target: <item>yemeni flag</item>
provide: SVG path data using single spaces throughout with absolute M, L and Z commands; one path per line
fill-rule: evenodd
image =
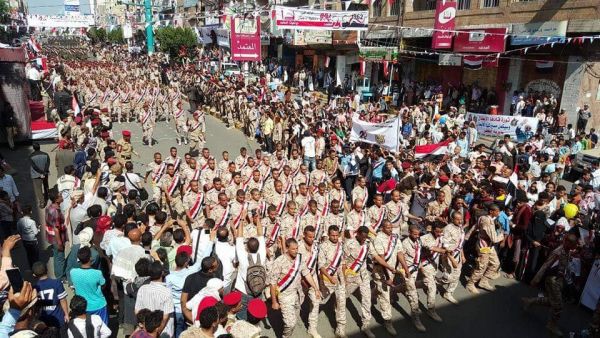
M 451 141 L 448 139 L 438 143 L 419 146 L 414 147 L 415 158 L 423 158 L 427 156 L 432 156 L 445 155 L 448 150 L 448 145 Z
M 77 100 L 73 94 L 72 99 L 72 110 L 74 111 L 74 115 L 76 116 L 80 114 L 81 112 L 79 105 L 77 101 Z
M 41 50 L 41 45 L 38 43 L 33 35 L 31 35 L 28 41 L 28 43 L 31 48 L 35 53 L 39 53 Z

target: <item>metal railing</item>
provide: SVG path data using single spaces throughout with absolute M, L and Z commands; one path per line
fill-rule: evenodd
M 499 7 L 500 0 L 483 0 L 482 3 L 482 8 L 488 8 Z

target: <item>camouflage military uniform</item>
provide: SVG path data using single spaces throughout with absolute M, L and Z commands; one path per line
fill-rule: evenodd
M 382 316 L 385 321 L 391 320 L 392 314 L 392 309 L 390 299 L 390 286 L 386 284 L 386 280 L 393 279 L 391 272 L 384 267 L 376 263 L 373 268 L 373 275 L 377 291 L 377 302 L 381 309 Z M 373 240 L 371 247 L 371 255 L 377 255 L 384 259 L 391 267 L 396 267 L 397 263 L 397 253 L 402 251 L 402 246 L 397 235 L 393 234 L 389 236 L 383 232 L 379 232 Z
M 321 289 L 324 299 L 324 303 L 334 292 L 336 300 L 335 314 L 337 325 L 336 332 L 345 332 L 346 320 L 346 294 L 344 280 L 344 273 L 342 264 L 345 260 L 343 246 L 342 242 L 334 243 L 328 240 L 321 244 L 320 249 L 318 262 L 319 270 L 323 268 L 327 269 L 329 275 L 337 278 L 337 284 L 332 283 L 328 276 L 321 274 Z
M 315 281 L 318 281 L 317 262 L 319 254 L 319 245 L 316 240 L 311 247 L 307 249 L 307 244 L 303 241 L 299 241 L 299 253 L 303 256 L 304 263 Z M 314 289 L 306 284 L 304 286 L 304 290 L 310 301 L 310 308 L 308 318 L 308 332 L 317 332 L 317 328 L 320 300 L 318 300 Z
M 368 327 L 371 320 L 371 285 L 370 287 L 371 276 L 367 268 L 367 259 L 370 249 L 370 243 L 366 242 L 362 245 L 355 239 L 345 240 L 344 246 L 346 269 L 345 273 L 346 283 L 346 296 L 353 294 L 358 288 L 360 292 L 362 328 Z
M 446 248 L 452 252 L 448 254 L 451 254 L 458 265 L 455 269 L 447 258 L 443 260 L 440 265 L 443 273 L 441 279 L 442 288 L 449 294 L 452 295 L 458 285 L 462 268 L 462 261 L 461 254 L 465 239 L 465 233 L 463 228 L 450 223 L 444 227 L 444 236 L 447 246 Z

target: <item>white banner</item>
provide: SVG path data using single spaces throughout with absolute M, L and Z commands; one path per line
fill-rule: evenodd
M 592 267 L 590 272 L 585 286 L 581 296 L 581 304 L 587 307 L 592 310 L 596 309 L 596 306 L 600 297 L 600 259 L 596 259 Z
M 352 128 L 350 136 L 350 142 L 363 142 L 372 144 L 376 144 L 391 151 L 397 151 L 399 147 L 400 127 L 400 120 L 397 118 L 381 123 L 372 123 L 360 120 L 355 117 L 352 121 Z
M 275 22 L 278 29 L 316 30 L 368 30 L 369 11 L 344 11 L 322 10 L 305 9 L 290 7 L 277 6 L 274 10 L 275 14 Z
M 517 139 L 521 140 L 526 133 L 536 133 L 539 121 L 537 118 L 503 115 L 493 115 L 483 114 L 467 113 L 465 124 L 474 121 L 479 134 L 483 136 L 495 136 L 510 135 L 513 139 Z
M 94 16 L 90 15 L 80 15 L 58 16 L 34 15 L 28 15 L 27 20 L 28 26 L 33 27 L 62 28 L 87 28 L 94 25 Z

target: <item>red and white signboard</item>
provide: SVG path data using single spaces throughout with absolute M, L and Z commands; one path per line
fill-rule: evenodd
M 231 17 L 231 45 L 232 59 L 235 61 L 261 61 L 260 17 L 246 19 L 239 17 Z
M 460 31 L 454 39 L 454 51 L 457 52 L 494 53 L 505 52 L 505 36 L 507 32 L 507 28 L 485 28 L 487 29 L 468 30 Z
M 273 12 L 276 24 L 278 29 L 315 30 L 368 30 L 369 11 L 342 11 L 322 10 L 304 9 L 298 8 L 277 6 Z
M 452 42 L 454 34 L 456 13 L 456 2 L 449 0 L 438 0 L 436 6 L 436 10 L 433 37 L 432 38 L 432 48 L 437 49 L 450 49 L 452 46 Z

